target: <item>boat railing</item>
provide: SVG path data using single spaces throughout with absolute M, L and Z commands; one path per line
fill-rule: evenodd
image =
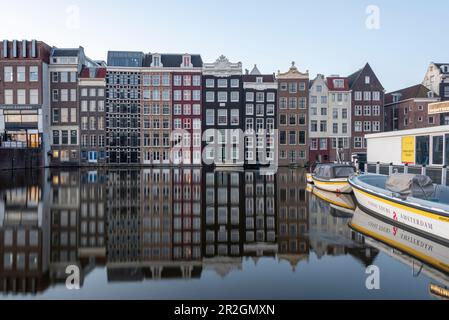
M 378 162 L 376 163 L 366 163 L 364 169 L 364 174 L 376 174 L 385 175 L 389 176 L 395 173 L 414 174 L 420 174 L 425 175 L 430 177 L 435 184 L 441 184 L 439 185 L 449 186 L 449 172 L 448 166 L 439 166 L 413 165 L 403 164 L 405 165 L 394 165 L 393 163 L 387 164 Z

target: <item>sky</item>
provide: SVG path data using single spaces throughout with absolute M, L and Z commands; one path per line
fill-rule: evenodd
M 0 39 L 37 39 L 57 47 L 84 47 L 87 55 L 93 59 L 106 60 L 108 50 L 119 50 L 161 53 L 201 53 L 204 62 L 214 62 L 222 53 L 233 62 L 242 61 L 244 69 L 252 69 L 255 63 L 263 73 L 287 71 L 293 60 L 301 71 L 309 70 L 312 79 L 318 74 L 346 76 L 356 71 L 369 62 L 388 92 L 421 83 L 430 62 L 449 62 L 449 42 L 447 38 L 449 0 L 410 1 L 394 0 L 322 0 L 318 1 L 288 0 L 162 0 L 128 0 L 124 1 L 108 0 L 23 0 L 10 2 L 0 10 Z

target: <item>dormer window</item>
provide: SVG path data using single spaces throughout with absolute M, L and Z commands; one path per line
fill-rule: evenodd
M 256 79 L 256 83 L 261 84 L 263 83 L 263 77 L 257 77 Z
M 429 99 L 430 98 L 434 98 L 434 92 L 433 91 L 429 91 L 427 95 Z
M 394 94 L 393 97 L 393 101 L 394 103 L 398 103 L 400 101 L 401 95 L 402 94 Z
M 340 89 L 344 88 L 344 80 L 342 79 L 336 79 L 335 78 L 334 83 L 335 88 L 339 88 Z
M 184 55 L 183 58 L 183 63 L 182 67 L 187 68 L 191 67 L 192 66 L 191 63 L 191 56 L 189 55 Z
M 96 70 L 94 68 L 90 68 L 92 69 L 89 69 L 89 77 L 91 78 L 95 78 L 96 74 Z
M 365 84 L 370 84 L 370 78 L 371 77 L 367 76 L 365 78 Z
M 161 58 L 160 55 L 153 55 L 152 67 L 157 67 L 157 68 L 162 66 L 161 62 Z

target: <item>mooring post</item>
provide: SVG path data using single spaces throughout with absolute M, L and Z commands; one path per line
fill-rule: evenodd
M 447 186 L 447 165 L 446 165 L 442 167 L 441 183 L 442 185 Z
M 425 175 L 426 175 L 427 169 L 426 165 L 423 165 L 422 168 L 422 173 L 420 174 Z
M 380 162 L 377 162 L 376 167 L 376 174 L 379 175 L 380 173 Z

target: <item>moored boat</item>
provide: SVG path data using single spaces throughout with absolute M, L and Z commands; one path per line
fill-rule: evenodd
M 348 181 L 349 177 L 355 174 L 355 170 L 352 166 L 343 164 L 321 164 L 312 176 L 314 185 L 318 188 L 322 190 L 327 191 L 338 193 L 352 193 L 352 189 Z
M 449 188 L 444 186 L 434 185 L 429 177 L 419 175 L 401 174 L 396 174 L 389 177 L 380 175 L 369 175 L 353 176 L 349 181 L 352 187 L 359 206 L 367 212 L 388 220 L 399 226 L 410 229 L 418 233 L 430 236 L 446 243 L 449 242 Z

